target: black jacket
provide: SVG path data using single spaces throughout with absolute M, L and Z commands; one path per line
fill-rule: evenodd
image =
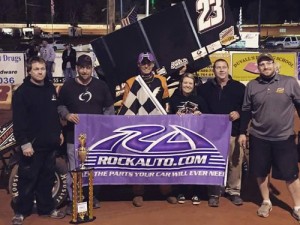
M 13 115 L 13 123 L 14 135 L 18 145 L 23 145 L 30 142 L 32 144 L 34 151 L 51 151 L 57 149 L 60 143 L 60 137 L 61 127 L 59 117 L 57 110 L 57 98 L 56 91 L 53 85 L 46 78 L 44 86 L 40 86 L 33 84 L 30 80 L 30 75 L 24 79 L 23 83 L 15 92 L 12 99 Z
M 66 65 L 68 61 L 69 62 L 71 63 L 71 67 L 74 71 L 75 70 L 76 64 L 76 52 L 72 47 L 70 50 L 70 53 L 68 57 L 68 50 L 64 50 L 62 56 L 62 61 L 63 59 L 62 66 L 62 70 L 65 70 L 66 69 Z
M 239 82 L 232 79 L 229 80 L 226 85 L 222 89 L 215 79 L 211 79 L 204 84 L 198 87 L 198 95 L 202 96 L 206 102 L 208 106 L 209 113 L 214 114 L 228 114 L 233 111 L 238 111 L 241 116 L 241 111 L 245 90 L 245 85 Z M 232 126 L 232 131 L 231 136 L 238 136 L 240 133 L 239 129 L 240 123 L 240 119 L 233 121 Z

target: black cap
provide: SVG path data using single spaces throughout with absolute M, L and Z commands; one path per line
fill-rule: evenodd
M 272 55 L 268 53 L 263 53 L 259 55 L 257 59 L 257 63 L 258 65 L 261 61 L 265 60 L 269 61 L 273 61 L 274 63 L 274 59 Z
M 79 56 L 77 60 L 77 63 L 75 63 L 79 66 L 83 66 L 81 67 L 88 66 L 92 66 L 92 60 L 90 56 L 85 54 L 84 54 L 80 56 Z

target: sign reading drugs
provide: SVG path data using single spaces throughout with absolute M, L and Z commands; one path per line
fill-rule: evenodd
M 11 53 L 1 52 L 0 55 L 0 84 L 5 85 L 9 85 L 22 84 L 25 77 L 25 57 L 24 53 Z
M 80 123 L 75 126 L 75 145 L 78 150 L 79 145 L 77 138 L 81 133 L 86 134 L 86 145 L 89 149 L 85 166 L 95 168 L 95 174 L 94 182 L 97 184 L 201 184 L 224 185 L 226 170 L 226 166 L 231 129 L 231 123 L 226 115 L 210 115 L 206 114 L 201 116 L 189 115 L 182 116 L 174 115 L 140 116 L 116 116 L 94 115 L 79 115 L 80 119 Z

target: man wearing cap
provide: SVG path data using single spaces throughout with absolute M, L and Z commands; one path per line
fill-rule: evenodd
M 247 84 L 242 110 L 241 119 L 241 133 L 239 140 L 241 146 L 246 147 L 246 132 L 251 118 L 251 123 L 249 129 L 250 165 L 250 173 L 256 177 L 263 201 L 257 212 L 257 216 L 268 217 L 273 205 L 270 200 L 269 185 L 269 176 L 271 168 L 273 178 L 285 181 L 294 203 L 294 207 L 292 213 L 293 217 L 300 221 L 300 182 L 298 176 L 298 159 L 294 131 L 294 119 L 295 107 L 300 116 L 300 88 L 298 83 L 294 77 L 282 75 L 278 74 L 277 68 L 272 55 L 264 53 L 257 57 L 257 63 L 260 76 Z
M 67 43 L 63 46 L 65 46 L 65 50 L 63 51 L 62 58 L 62 68 L 65 80 L 65 81 L 71 78 L 75 78 L 76 74 L 76 52 L 72 47 L 70 43 Z
M 137 63 L 140 73 L 140 75 L 154 95 L 163 108 L 166 108 L 166 104 L 169 97 L 169 94 L 167 86 L 166 80 L 163 76 L 157 75 L 153 72 L 155 58 L 153 54 L 149 52 L 144 52 L 139 54 Z M 136 75 L 126 81 L 125 89 L 123 97 L 123 105 L 119 111 L 119 115 L 128 115 L 132 115 L 132 111 L 128 114 L 128 106 L 125 106 L 126 101 L 131 95 L 129 94 L 131 90 L 135 90 L 139 88 L 139 84 L 135 81 Z M 144 186 L 142 185 L 133 185 L 133 192 L 134 196 L 133 201 L 133 205 L 140 208 L 143 204 Z M 162 194 L 168 196 L 167 201 L 172 204 L 177 203 L 177 199 L 171 195 L 171 185 L 161 185 L 160 190 Z M 146 115 L 151 114 L 147 110 L 147 105 L 143 104 L 143 110 L 136 109 L 136 115 Z M 150 104 L 149 100 L 145 102 Z
M 69 170 L 75 170 L 74 137 L 74 124 L 80 123 L 78 113 L 87 114 L 95 114 L 114 115 L 113 99 L 109 89 L 105 82 L 94 77 L 92 77 L 93 68 L 92 64 L 92 60 L 90 56 L 84 54 L 79 57 L 77 61 L 77 67 L 76 65 L 78 76 L 74 79 L 70 79 L 65 82 L 59 93 L 59 102 L 58 111 L 62 119 L 67 120 L 66 134 L 68 162 Z M 71 174 L 68 173 L 67 180 L 67 188 L 71 200 L 72 194 L 71 184 L 72 186 Z M 94 197 L 94 208 L 100 207 L 99 202 Z M 71 215 L 71 204 L 69 204 L 66 213 Z
M 154 94 L 159 103 L 165 108 L 166 103 L 169 97 L 169 94 L 167 86 L 166 79 L 162 76 L 155 74 L 153 70 L 155 61 L 155 58 L 153 54 L 149 52 L 144 52 L 146 53 L 140 53 L 138 57 L 138 60 L 137 65 L 139 69 L 140 73 L 140 75 L 150 89 Z M 129 93 L 131 89 L 135 89 L 137 84 L 135 81 L 136 77 L 135 75 L 134 77 L 132 77 L 126 81 L 125 90 L 123 97 L 123 103 L 125 102 Z M 119 114 L 127 114 L 122 112 L 124 109 L 124 107 L 121 107 Z

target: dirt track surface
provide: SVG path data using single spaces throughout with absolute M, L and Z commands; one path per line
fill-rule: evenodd
M 243 206 L 235 206 L 227 199 L 223 197 L 220 200 L 220 206 L 217 208 L 208 207 L 206 198 L 203 200 L 199 206 L 193 206 L 189 200 L 184 204 L 169 205 L 165 200 L 153 200 L 149 199 L 145 201 L 143 207 L 137 208 L 132 205 L 130 200 L 130 196 L 119 196 L 121 201 L 116 200 L 120 194 L 117 188 L 122 188 L 122 186 L 110 188 L 106 187 L 103 193 L 101 204 L 101 208 L 94 210 L 94 215 L 96 216 L 96 220 L 87 224 L 94 225 L 98 224 L 109 225 L 119 225 L 123 224 L 128 225 L 183 225 L 187 224 L 192 225 L 268 225 L 290 225 L 299 223 L 290 215 L 291 209 L 292 201 L 283 182 L 272 180 L 272 189 L 275 195 L 271 198 L 273 205 L 273 210 L 268 218 L 261 218 L 256 215 L 256 211 L 260 202 L 260 198 L 258 190 L 255 183 L 252 179 L 247 179 L 244 183 L 243 193 L 242 196 L 245 202 Z M 0 196 L 1 201 L 0 208 L 0 225 L 4 225 L 11 224 L 11 219 L 13 215 L 13 211 L 10 207 L 10 196 L 5 189 L 0 189 Z M 67 224 L 71 221 L 71 216 L 66 216 L 64 219 L 58 220 L 47 218 L 42 218 L 34 214 L 24 220 L 24 225 L 38 225 Z

